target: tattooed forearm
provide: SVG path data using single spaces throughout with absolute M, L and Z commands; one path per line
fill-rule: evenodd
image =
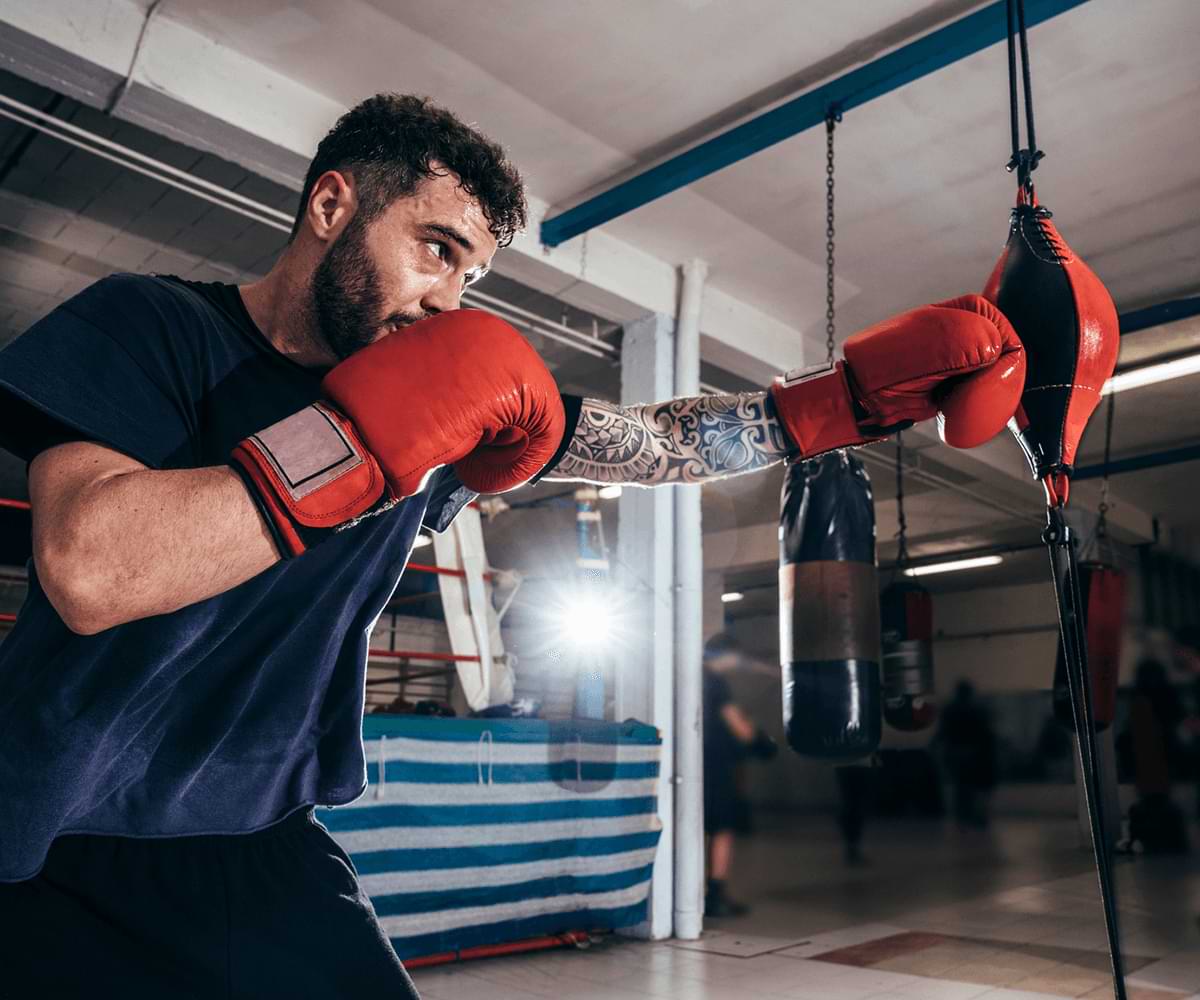
M 696 483 L 723 478 L 771 466 L 785 459 L 790 447 L 779 422 L 768 410 L 765 392 L 734 395 L 681 398 L 661 403 L 627 406 L 585 399 L 575 434 L 564 456 L 547 479 L 653 486 L 665 483 Z

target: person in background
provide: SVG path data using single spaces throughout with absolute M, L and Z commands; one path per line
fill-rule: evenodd
M 1185 713 L 1179 694 L 1170 682 L 1166 665 L 1158 659 L 1147 658 L 1138 663 L 1130 708 L 1128 732 L 1138 799 L 1129 810 L 1129 838 L 1132 845 L 1148 854 L 1179 853 L 1188 850 L 1188 839 L 1182 811 L 1171 798 L 1171 780 L 1182 772 L 1184 759 L 1182 736 L 1185 724 Z
M 872 788 L 872 783 L 874 772 L 871 766 L 860 764 L 835 767 L 839 799 L 837 820 L 843 842 L 845 863 L 849 866 L 856 867 L 867 865 L 868 861 L 862 852 L 861 846 Z
M 736 834 L 748 834 L 751 829 L 750 805 L 738 786 L 738 764 L 750 756 L 768 760 L 777 753 L 777 746 L 734 701 L 728 675 L 743 663 L 742 654 L 729 635 L 720 632 L 705 643 L 703 663 L 703 718 L 705 831 L 708 838 L 708 878 L 705 911 L 709 917 L 739 916 L 748 912 L 748 907 L 729 898 L 726 891 L 726 883 L 732 862 Z
M 1176 633 L 1174 655 L 1176 667 L 1183 675 L 1188 686 L 1185 690 L 1185 714 L 1182 726 L 1181 737 L 1187 759 L 1186 777 L 1191 780 L 1196 791 L 1196 815 L 1200 819 L 1200 625 L 1190 625 L 1182 628 Z
M 987 825 L 987 797 L 995 783 L 995 736 L 987 712 L 976 698 L 974 686 L 965 679 L 957 685 L 954 697 L 943 711 L 937 737 L 942 747 L 952 786 L 955 818 L 958 825 L 982 828 Z

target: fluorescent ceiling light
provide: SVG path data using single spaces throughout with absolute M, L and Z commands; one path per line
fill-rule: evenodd
M 619 498 L 622 494 L 622 486 L 614 484 L 601 487 L 598 491 L 599 498 L 604 499 L 614 499 Z
M 1102 395 L 1106 395 L 1200 373 L 1200 352 L 1164 362 L 1146 365 L 1114 374 L 1106 383 L 1102 390 Z
M 745 595 L 743 593 L 734 591 L 721 594 L 721 601 L 724 603 L 729 603 L 743 600 Z
M 422 533 L 418 533 L 413 544 L 413 549 L 425 547 L 432 543 L 432 539 L 429 535 Z
M 907 576 L 916 577 L 989 566 L 1000 564 L 1003 560 L 999 554 L 954 560 L 909 568 L 904 571 Z

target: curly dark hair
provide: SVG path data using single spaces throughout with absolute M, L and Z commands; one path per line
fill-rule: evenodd
M 399 198 L 411 195 L 423 180 L 438 175 L 437 163 L 459 177 L 462 188 L 479 201 L 492 233 L 503 248 L 528 222 L 523 180 L 501 147 L 451 113 L 424 97 L 383 92 L 364 101 L 342 115 L 320 143 L 308 169 L 292 236 L 297 232 L 316 181 L 328 170 L 349 170 L 355 177 L 363 222 L 370 222 Z
M 739 653 L 741 648 L 732 635 L 726 632 L 719 632 L 709 637 L 705 642 L 703 648 L 703 661 L 708 662 L 730 654 Z

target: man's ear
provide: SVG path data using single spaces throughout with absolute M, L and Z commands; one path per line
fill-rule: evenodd
M 321 242 L 329 242 L 338 235 L 357 209 L 358 201 L 352 175 L 331 169 L 321 175 L 313 185 L 306 208 L 305 219 L 314 236 Z

